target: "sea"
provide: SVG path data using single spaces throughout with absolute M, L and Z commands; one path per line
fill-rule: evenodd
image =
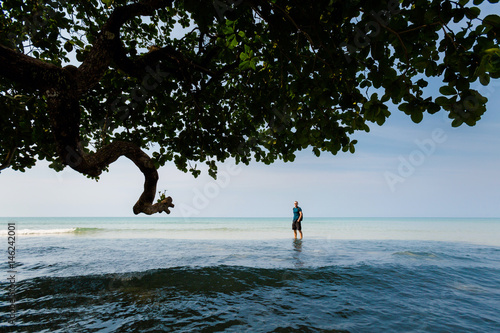
M 476 332 L 500 332 L 500 218 L 306 218 L 302 223 L 303 239 L 294 239 L 289 218 L 177 218 L 165 215 L 153 217 L 0 218 L 1 253 L 0 272 L 0 331 L 5 332 Z

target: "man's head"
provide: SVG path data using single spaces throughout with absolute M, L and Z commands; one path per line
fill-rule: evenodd
M 298 203 L 296 200 L 294 203 L 295 208 L 296 207 L 298 207 Z

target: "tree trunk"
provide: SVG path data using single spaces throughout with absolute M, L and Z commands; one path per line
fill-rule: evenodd
M 149 215 L 160 212 L 170 213 L 169 208 L 174 206 L 170 197 L 159 203 L 153 204 L 156 193 L 156 185 L 159 178 L 158 173 L 150 157 L 136 145 L 130 142 L 118 141 L 113 142 L 103 147 L 94 153 L 87 154 L 83 149 L 80 140 L 79 131 L 80 111 L 77 96 L 73 96 L 70 90 L 53 90 L 48 93 L 48 109 L 55 140 L 57 144 L 58 153 L 63 163 L 80 173 L 94 177 L 99 176 L 105 168 L 122 156 L 125 156 L 134 162 L 144 175 L 145 180 L 143 193 L 132 209 L 135 214 L 144 213 Z

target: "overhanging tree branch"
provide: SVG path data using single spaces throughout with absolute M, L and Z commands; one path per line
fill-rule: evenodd
M 5 159 L 0 166 L 0 172 L 5 169 L 9 167 L 12 161 L 14 155 L 17 149 L 17 147 L 13 147 L 13 148 L 9 150 Z
M 37 90 L 43 90 L 61 83 L 61 78 L 63 75 L 63 69 L 57 66 L 31 57 L 23 54 L 17 51 L 0 44 L 0 75 L 12 81 L 27 87 Z
M 152 204 L 156 194 L 156 187 L 159 177 L 156 169 L 150 157 L 145 153 L 136 145 L 129 142 L 119 141 L 115 141 L 98 150 L 97 152 L 90 154 L 85 154 L 80 151 L 79 153 L 69 150 L 67 157 L 73 169 L 81 173 L 96 177 L 100 175 L 104 169 L 117 160 L 119 157 L 124 156 L 131 160 L 141 171 L 144 175 L 145 179 L 143 192 L 133 208 L 134 214 L 144 213 L 149 215 L 163 212 L 170 213 L 169 207 L 174 207 L 171 197 L 167 197 L 163 202 Z
M 80 173 L 95 177 L 99 176 L 105 168 L 115 161 L 121 156 L 125 156 L 134 162 L 144 175 L 145 179 L 143 192 L 133 209 L 135 214 L 143 213 L 150 214 L 161 212 L 170 213 L 169 208 L 174 206 L 170 197 L 159 203 L 153 204 L 158 178 L 158 174 L 150 157 L 136 145 L 130 142 L 116 141 L 90 154 L 85 153 L 82 146 L 79 132 L 80 118 L 79 97 L 99 82 L 103 74 L 112 61 L 116 51 L 121 45 L 119 34 L 120 27 L 128 20 L 139 15 L 152 15 L 156 9 L 171 5 L 172 1 L 151 0 L 117 8 L 103 27 L 96 42 L 80 67 L 69 66 L 62 68 L 28 56 L 0 45 L 0 75 L 26 87 L 31 87 L 47 96 L 48 113 L 53 133 L 57 146 L 58 153 L 64 163 Z M 9 165 L 13 155 L 11 151 L 1 167 Z
M 108 68 L 113 59 L 123 59 L 123 49 L 120 38 L 120 30 L 124 23 L 136 16 L 150 16 L 154 14 L 156 10 L 167 7 L 172 5 L 173 0 L 148 0 L 116 8 L 103 26 L 95 43 L 83 62 L 78 69 L 80 73 L 80 77 L 78 91 L 87 91 L 98 83 L 104 73 Z

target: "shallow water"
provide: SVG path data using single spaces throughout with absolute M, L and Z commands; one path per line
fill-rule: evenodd
M 263 239 L 252 238 L 257 232 L 248 225 L 269 225 L 269 221 L 228 220 L 224 221 L 189 221 L 174 227 L 184 233 L 193 230 L 194 237 L 181 240 L 175 232 L 158 235 L 166 229 L 150 222 L 141 224 L 119 219 L 73 219 L 35 223 L 36 219 L 29 221 L 15 221 L 18 231 L 38 229 L 43 232 L 19 234 L 16 242 L 15 325 L 8 324 L 6 319 L 10 312 L 9 283 L 1 280 L 0 312 L 2 316 L 2 329 L 15 332 L 344 332 L 498 332 L 500 326 L 500 247 L 474 242 L 410 239 L 423 222 L 408 225 L 406 234 L 400 229 L 400 239 L 366 239 L 370 233 L 393 227 L 397 221 L 392 221 L 390 226 L 374 225 L 357 239 L 345 239 L 333 221 L 333 229 L 340 239 L 325 231 L 324 221 L 308 224 L 303 241 L 291 239 L 289 229 L 281 230 L 287 237 L 269 237 L 280 228 L 275 223 Z M 468 230 L 476 222 L 459 220 L 457 229 Z M 435 230 L 446 228 L 452 221 L 432 224 Z M 373 221 L 355 222 L 351 228 L 363 231 L 362 225 Z M 206 238 L 212 234 L 213 239 L 199 239 L 199 230 L 204 230 Z M 0 270 L 6 272 L 10 269 L 5 261 L 0 264 Z M 221 239 L 220 233 L 233 234 L 233 238 Z M 245 240 L 241 231 L 250 229 Z M 138 234 L 129 230 L 148 230 Z

